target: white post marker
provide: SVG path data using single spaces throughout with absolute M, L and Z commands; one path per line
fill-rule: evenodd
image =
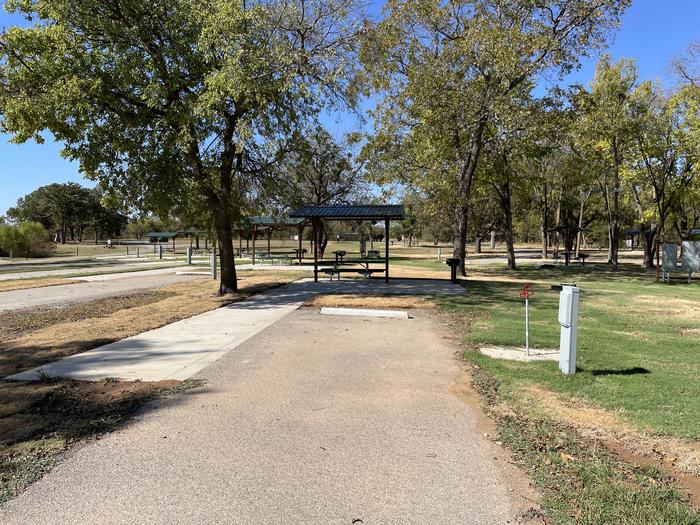
M 563 285 L 560 294 L 559 310 L 558 319 L 561 327 L 560 334 L 560 369 L 563 374 L 568 375 L 573 375 L 576 371 L 576 351 L 580 288 L 570 285 Z
M 438 262 L 442 261 L 441 260 L 441 249 L 442 248 L 438 247 L 437 252 L 438 258 Z
M 215 280 L 217 278 L 216 257 L 215 253 L 212 253 L 210 261 L 211 271 L 211 278 Z
M 529 301 L 530 295 L 532 295 L 534 291 L 530 283 L 524 285 L 523 291 L 521 292 L 520 297 L 525 299 L 525 346 L 526 356 L 529 357 Z

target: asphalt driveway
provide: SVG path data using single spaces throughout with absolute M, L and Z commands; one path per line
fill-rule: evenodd
M 444 338 L 439 326 L 427 312 L 417 311 L 411 320 L 321 316 L 316 309 L 302 308 L 273 324 L 199 373 L 208 385 L 151 406 L 134 424 L 74 451 L 60 466 L 0 510 L 0 523 L 282 523 L 354 524 L 423 523 L 497 524 L 512 523 L 518 508 L 512 484 L 475 425 L 475 413 L 450 391 L 459 372 L 452 344 Z

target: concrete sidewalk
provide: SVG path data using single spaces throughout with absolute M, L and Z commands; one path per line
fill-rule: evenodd
M 396 279 L 387 284 L 379 280 L 351 279 L 333 283 L 325 281 L 315 283 L 310 279 L 302 279 L 291 284 L 256 295 L 249 299 L 85 352 L 68 357 L 56 362 L 11 376 L 10 380 L 35 380 L 45 375 L 86 380 L 95 380 L 111 377 L 133 380 L 157 381 L 168 379 L 185 380 L 209 364 L 299 307 L 307 298 L 320 293 L 357 293 L 431 295 L 465 294 L 464 288 L 445 281 L 409 279 Z
M 151 405 L 135 423 L 75 450 L 54 470 L 0 509 L 0 523 L 102 524 L 137 523 L 166 524 L 396 524 L 468 524 L 481 525 L 515 523 L 519 510 L 533 504 L 520 498 L 520 481 L 506 461 L 497 461 L 498 449 L 477 430 L 475 413 L 454 393 L 463 379 L 453 355 L 457 349 L 446 340 L 442 328 L 427 312 L 417 311 L 412 320 L 347 318 L 326 319 L 310 308 L 298 310 L 263 331 L 198 374 L 207 385 Z M 267 309 L 264 300 L 256 308 Z

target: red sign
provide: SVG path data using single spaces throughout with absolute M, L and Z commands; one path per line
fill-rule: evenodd
M 529 300 L 530 298 L 534 293 L 534 289 L 532 285 L 528 283 L 524 285 L 523 290 L 519 295 L 520 297 L 524 299 Z

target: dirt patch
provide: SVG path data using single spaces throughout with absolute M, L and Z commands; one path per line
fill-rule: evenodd
M 305 306 L 322 307 L 371 308 L 422 309 L 428 309 L 435 308 L 435 304 L 426 298 L 418 296 L 386 295 L 375 295 L 355 294 L 351 295 L 341 294 L 332 294 L 328 295 L 319 295 L 309 299 L 304 304 Z
M 46 279 L 24 279 L 0 281 L 0 292 L 12 291 L 25 289 L 46 287 L 53 286 L 75 284 L 77 281 L 66 279 L 48 278 Z
M 688 336 L 700 336 L 700 328 L 683 328 L 679 331 L 681 335 Z
M 620 414 L 600 408 L 593 407 L 581 400 L 576 399 L 564 400 L 549 390 L 533 385 L 528 388 L 527 393 L 530 402 L 534 402 L 552 418 L 572 425 L 583 435 L 600 441 L 609 449 L 625 459 L 638 463 L 654 465 L 670 473 L 679 479 L 688 490 L 696 506 L 700 506 L 700 442 L 687 442 L 668 436 L 649 435 L 641 433 Z
M 10 340 L 59 323 L 73 322 L 85 319 L 105 317 L 117 311 L 153 303 L 174 295 L 173 291 L 155 290 L 149 290 L 125 295 L 105 298 L 84 303 L 75 303 L 64 306 L 49 306 L 26 310 L 9 311 L 0 313 L 0 342 Z
M 180 381 L 144 382 L 125 382 L 114 380 L 106 380 L 98 382 L 60 381 L 8 383 L 0 381 L 0 444 L 7 446 L 23 441 L 53 433 L 60 433 L 67 439 L 80 439 L 86 431 L 82 426 L 86 424 L 93 426 L 102 424 L 98 420 L 123 411 L 117 409 L 140 398 L 147 397 L 178 385 Z

